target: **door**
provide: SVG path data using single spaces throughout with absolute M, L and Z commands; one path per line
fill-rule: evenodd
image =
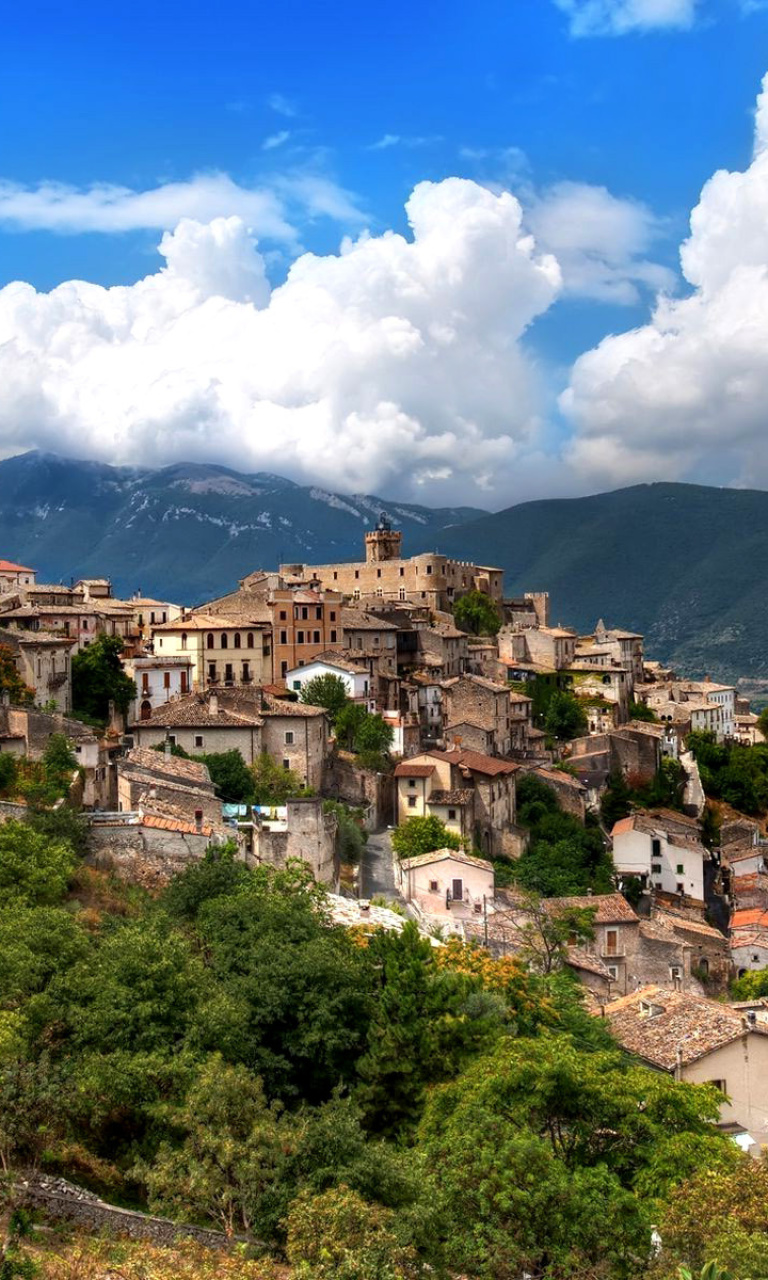
M 462 879 L 453 879 L 451 893 L 453 900 L 463 901 L 463 883 Z

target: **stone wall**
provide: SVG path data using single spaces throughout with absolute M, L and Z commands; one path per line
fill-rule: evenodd
M 16 820 L 21 821 L 25 820 L 28 815 L 28 811 L 27 806 L 7 801 L 0 801 L 0 823 Z
M 323 795 L 338 799 L 352 806 L 365 808 L 367 812 L 366 827 L 371 831 L 394 822 L 396 789 L 394 776 L 381 774 L 359 767 L 352 756 L 345 752 L 337 751 L 328 758 L 324 774 Z
M 287 830 L 274 830 L 256 825 L 253 832 L 253 855 L 259 863 L 283 868 L 290 859 L 299 859 L 311 867 L 315 880 L 337 890 L 339 881 L 339 863 L 336 850 L 337 820 L 333 814 L 323 814 L 321 798 L 298 798 L 287 801 Z
M 127 881 L 140 884 L 147 888 L 161 887 L 193 862 L 201 860 L 211 842 L 206 836 L 146 827 L 138 823 L 91 824 L 88 836 L 87 863 L 99 869 L 113 871 Z
M 50 1178 L 33 1175 L 17 1183 L 17 1189 L 24 1204 L 42 1212 L 46 1218 L 56 1221 L 65 1221 L 84 1228 L 94 1235 L 104 1232 L 134 1239 L 143 1239 L 159 1245 L 172 1245 L 178 1237 L 190 1238 L 207 1248 L 227 1249 L 243 1237 L 228 1238 L 223 1232 L 191 1225 L 175 1223 L 171 1220 L 111 1205 L 101 1200 L 96 1196 L 60 1178 Z

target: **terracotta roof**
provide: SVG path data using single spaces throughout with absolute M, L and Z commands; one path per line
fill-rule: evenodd
M 734 932 L 729 941 L 729 945 L 731 949 L 755 947 L 766 949 L 768 950 L 768 926 L 765 932 L 759 930 L 742 932 Z
M 428 777 L 436 772 L 436 766 L 432 765 L 418 764 L 411 764 L 407 760 L 397 765 L 394 771 L 394 776 L 407 778 L 412 777 Z
M 209 825 L 203 824 L 199 829 L 196 824 L 173 818 L 168 818 L 148 813 L 144 813 L 141 820 L 141 824 L 146 827 L 172 831 L 184 834 L 201 834 L 207 837 L 212 836 L 213 828 Z
M 573 896 L 545 899 L 544 906 L 548 909 L 595 909 L 594 924 L 606 924 L 619 922 L 636 923 L 639 918 L 622 894 L 614 893 L 612 894 Z
M 667 924 L 676 932 L 693 933 L 705 937 L 709 937 L 720 942 L 724 942 L 724 935 L 719 929 L 697 920 L 682 916 L 672 911 L 657 909 L 655 919 L 660 920 Z
M 566 962 L 570 967 L 580 970 L 590 972 L 607 980 L 611 980 L 612 976 L 606 964 L 598 957 L 579 947 L 568 947 Z
M 125 764 L 137 766 L 142 770 L 177 778 L 187 782 L 203 784 L 210 789 L 212 785 L 208 769 L 202 762 L 186 759 L 149 748 L 133 747 L 126 755 L 119 767 Z
M 255 629 L 266 624 L 266 620 L 256 620 L 250 614 L 246 613 L 241 615 L 229 615 L 195 614 L 163 623 L 153 625 L 153 632 L 169 633 L 199 631 L 236 630 Z
M 559 785 L 566 785 L 581 791 L 585 789 L 580 780 L 564 770 L 550 769 L 543 767 L 536 767 L 533 771 L 534 774 L 546 782 L 550 781 Z
M 768 928 L 768 910 L 759 907 L 734 911 L 731 918 L 730 925 L 732 931 L 748 928 L 758 928 L 763 927 Z
M 451 860 L 478 868 L 493 873 L 493 867 L 491 863 L 483 859 L 475 857 L 459 850 L 443 849 L 400 861 L 401 867 L 406 870 L 429 865 L 444 861 Z
M 398 631 L 397 626 L 371 613 L 356 610 L 346 607 L 341 608 L 341 623 L 344 630 L 353 630 Z
M 191 694 L 171 699 L 160 707 L 155 709 L 150 717 L 135 724 L 136 731 L 148 727 L 189 727 L 208 726 L 221 728 L 255 726 L 263 725 L 263 720 L 259 712 L 254 708 L 250 714 L 241 712 L 233 714 L 222 706 L 220 701 L 217 713 L 211 712 L 208 700 L 197 694 Z
M 510 761 L 488 756 L 478 752 L 461 748 L 454 748 L 444 752 L 434 751 L 427 753 L 430 757 L 449 762 L 458 767 L 493 777 L 501 775 L 509 775 L 518 771 L 520 766 Z
M 28 567 L 17 564 L 4 559 L 0 559 L 0 572 L 34 572 L 36 571 Z
M 604 1014 L 615 1036 L 626 1049 L 665 1071 L 674 1072 L 680 1050 L 683 1065 L 689 1064 L 747 1034 L 741 1014 L 723 1004 L 688 992 L 674 991 L 651 985 L 612 1002 L 605 1007 Z

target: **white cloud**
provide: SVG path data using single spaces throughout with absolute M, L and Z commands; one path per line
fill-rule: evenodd
M 615 36 L 635 32 L 670 29 L 686 29 L 692 26 L 699 11 L 699 0 L 555 0 L 555 5 L 569 16 L 571 34 L 577 37 L 606 35 Z
M 682 269 L 693 291 L 680 300 L 660 297 L 649 325 L 605 340 L 577 361 L 561 404 L 578 430 L 570 455 L 572 463 L 601 483 L 697 475 L 727 483 L 768 484 L 768 442 L 765 407 L 768 400 L 768 76 L 757 104 L 755 156 L 746 172 L 717 172 L 707 183 L 691 216 L 691 234 L 681 248 Z
M 339 488 L 418 493 L 426 500 L 476 500 L 483 487 L 503 501 L 529 457 L 538 458 L 540 395 L 537 368 L 519 344 L 527 325 L 553 302 L 561 285 L 556 260 L 537 251 L 516 198 L 456 178 L 417 186 L 406 206 L 413 238 L 388 233 L 345 242 L 339 255 L 304 255 L 295 261 L 285 282 L 269 295 L 262 260 L 240 217 L 214 218 L 208 225 L 186 219 L 160 243 L 167 266 L 133 286 L 107 289 L 73 280 L 44 295 L 19 282 L 0 290 L 0 453 L 36 446 L 112 461 L 158 463 L 183 458 L 226 461 L 243 468 L 265 468 Z
M 442 136 L 438 135 L 416 136 L 404 136 L 396 134 L 386 133 L 379 139 L 368 146 L 366 150 L 375 151 L 385 150 L 400 146 L 407 148 L 419 148 L 443 141 Z
M 620 305 L 632 305 L 640 301 L 640 289 L 656 291 L 675 288 L 675 273 L 645 257 L 651 245 L 663 234 L 663 223 L 643 204 L 634 200 L 617 198 L 603 187 L 573 182 L 561 182 L 540 192 L 531 191 L 526 202 L 526 222 L 535 235 L 537 242 L 557 257 L 563 273 L 565 291 L 574 295 Z
M 279 93 L 272 93 L 267 100 L 267 104 L 271 110 L 287 118 L 295 118 L 298 114 L 298 107 L 292 100 Z
M 282 130 L 267 137 L 262 144 L 262 150 L 271 150 L 279 148 L 287 142 L 291 137 L 291 132 L 288 130 Z
M 185 181 L 166 183 L 143 192 L 104 183 L 85 188 L 47 182 L 31 188 L 0 180 L 0 225 L 26 230 L 45 230 L 69 233 L 93 232 L 112 233 L 141 229 L 170 230 L 182 217 L 207 222 L 216 217 L 237 215 L 261 238 L 296 243 L 295 219 L 326 215 L 352 225 L 360 225 L 362 216 L 353 196 L 325 176 L 296 170 L 259 187 L 242 187 L 224 173 L 199 174 Z

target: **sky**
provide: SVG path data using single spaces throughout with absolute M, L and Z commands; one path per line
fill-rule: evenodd
M 460 502 L 495 510 L 527 499 L 583 494 L 640 482 L 672 480 L 768 488 L 768 114 L 768 3 L 754 0 L 432 0 L 376 6 L 234 0 L 60 6 L 30 1 L 7 12 L 0 60 L 0 458 L 34 448 L 125 465 L 202 461 L 279 474 L 332 489 L 442 505 Z

